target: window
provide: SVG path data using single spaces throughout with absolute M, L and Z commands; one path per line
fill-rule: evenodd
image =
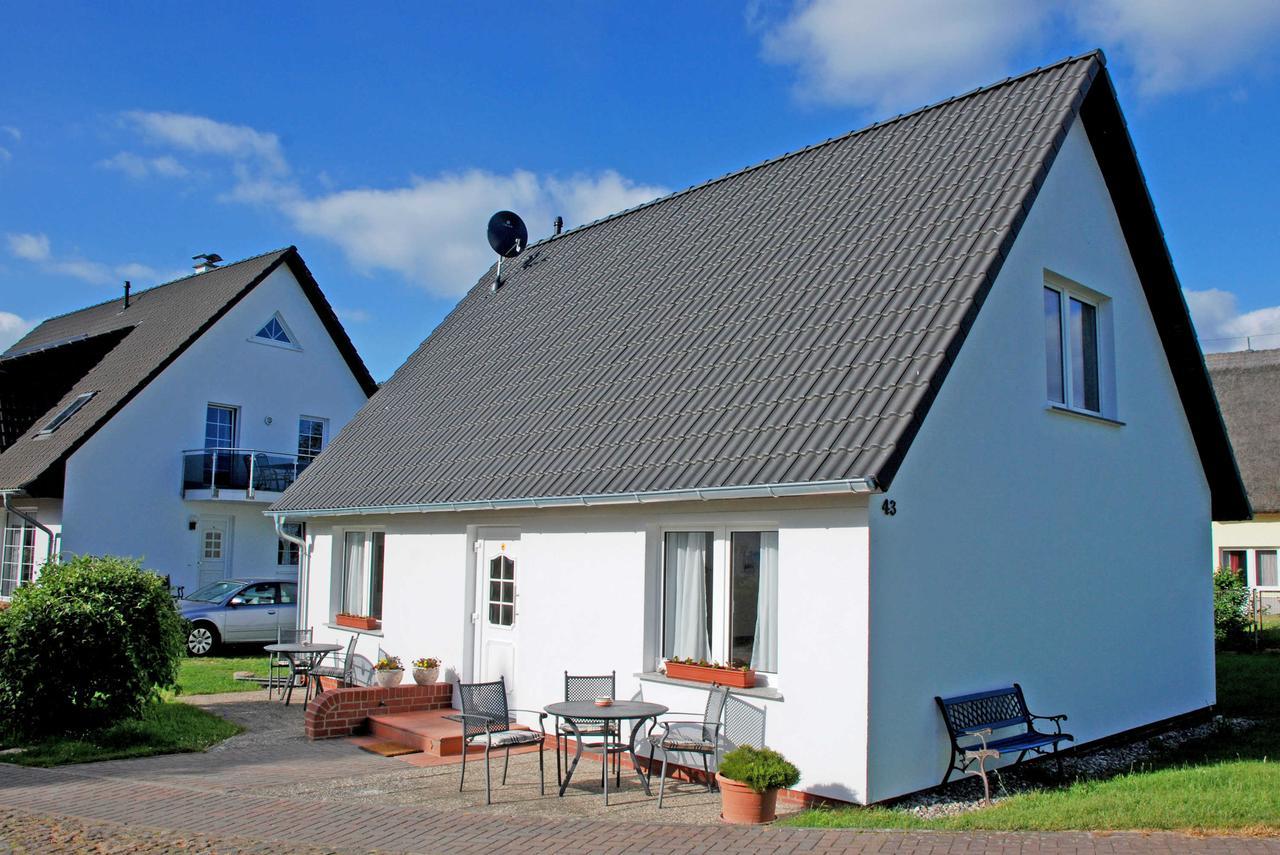
M 207 407 L 205 441 L 204 448 L 209 449 L 228 449 L 235 448 L 236 441 L 237 415 L 237 408 L 221 405 L 209 404 Z
M 39 431 L 39 435 L 46 435 L 54 432 L 73 416 L 96 395 L 96 392 L 89 392 L 78 395 Z
M 278 538 L 277 561 L 277 566 L 298 566 L 300 562 L 300 549 L 298 545 L 283 538 Z M 303 539 L 305 531 L 303 523 L 283 523 L 282 528 L 285 533 Z
M 489 566 L 488 620 L 490 624 L 501 626 L 512 626 L 514 622 L 514 607 L 515 603 L 514 586 L 515 562 L 504 554 L 491 559 Z
M 662 656 L 725 661 L 772 673 L 777 672 L 778 535 L 776 531 L 672 531 L 665 534 L 662 582 Z
M 254 335 L 254 339 L 265 342 L 279 344 L 295 348 L 297 347 L 296 341 L 288 329 L 279 313 L 272 316 Z
M 1280 586 L 1280 577 L 1277 566 L 1277 550 L 1256 550 L 1256 587 L 1273 587 Z
M 1102 388 L 1099 304 L 1092 299 L 1072 293 L 1065 289 L 1046 285 L 1043 290 L 1047 396 L 1050 402 L 1086 412 L 1102 414 Z
M 343 541 L 342 572 L 338 610 L 343 612 L 380 618 L 382 614 L 384 548 L 384 532 L 356 530 L 345 532 Z
M 1219 566 L 1230 569 L 1238 574 L 1247 585 L 1266 588 L 1280 588 L 1280 549 L 1273 547 L 1265 548 L 1243 548 L 1221 549 Z M 1252 565 L 1253 571 L 1249 573 Z
M 277 583 L 260 583 L 246 587 L 234 597 L 231 602 L 246 605 L 273 605 L 278 603 Z
M 0 549 L 0 597 L 10 597 L 16 588 L 33 580 L 34 575 L 35 541 L 35 526 L 16 514 L 7 513 L 3 535 L 3 543 Z
M 308 463 L 320 454 L 323 449 L 326 430 L 326 420 L 314 417 L 302 416 L 299 421 L 297 454 L 300 466 Z
M 205 530 L 202 548 L 202 558 L 205 560 L 221 560 L 223 556 L 223 535 L 220 530 Z
M 279 603 L 283 604 L 292 604 L 297 602 L 297 584 L 288 582 L 279 583 L 280 595 Z

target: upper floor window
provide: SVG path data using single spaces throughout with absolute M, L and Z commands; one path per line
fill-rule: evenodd
M 280 345 L 291 348 L 298 348 L 297 340 L 279 313 L 277 311 L 254 335 L 252 340 L 265 343 Z
M 1052 277 L 1043 288 L 1046 386 L 1048 402 L 1082 412 L 1102 415 L 1108 407 L 1108 389 L 1113 383 L 1106 358 L 1104 319 L 1105 299 L 1070 287 L 1064 280 Z
M 236 447 L 237 416 L 237 409 L 229 406 L 213 404 L 208 404 L 206 414 L 205 449 L 228 449 Z
M 299 422 L 297 453 L 300 464 L 309 462 L 320 454 L 324 446 L 326 430 L 326 420 L 314 417 L 301 416 Z
M 96 391 L 79 394 L 38 432 L 42 435 L 49 434 L 55 431 L 73 416 L 96 395 Z

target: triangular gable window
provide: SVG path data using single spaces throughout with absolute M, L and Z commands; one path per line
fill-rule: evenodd
M 274 315 L 255 335 L 255 337 L 284 344 L 292 345 L 296 344 L 290 336 L 278 315 Z

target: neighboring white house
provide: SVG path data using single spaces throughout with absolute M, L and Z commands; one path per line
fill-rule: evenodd
M 1238 571 L 1253 590 L 1257 605 L 1273 615 L 1280 614 L 1280 436 L 1280 349 L 1207 354 L 1206 361 L 1254 513 L 1253 520 L 1216 522 L 1213 527 L 1213 567 L 1230 567 Z
M 490 270 L 271 511 L 308 529 L 304 623 L 328 640 L 349 638 L 333 621 L 340 610 L 381 617 L 381 636 L 360 642 L 407 657 L 440 656 L 451 680 L 506 678 L 516 706 L 537 708 L 562 697 L 564 673 L 618 673 L 620 694 L 699 711 L 707 689 L 660 673 L 667 655 L 754 663 L 759 685 L 739 693 L 730 739 L 742 726 L 798 763 L 807 792 L 869 803 L 937 784 L 947 764 L 946 734 L 932 698 L 1022 683 L 1034 710 L 1066 713 L 1081 742 L 1202 710 L 1215 702 L 1209 577 L 1202 571 L 1213 518 L 1242 519 L 1249 512 L 1185 306 L 1100 53 L 1088 54 L 767 162 L 534 244 L 505 266 L 501 285 Z
M 263 513 L 377 388 L 296 249 L 292 247 L 186 277 L 151 289 L 45 321 L 0 356 L 0 488 L 6 507 L 3 549 L 0 559 L 0 597 L 32 578 L 50 555 L 94 553 L 133 556 L 186 590 L 223 577 L 297 578 L 298 549 L 277 538 L 273 520 Z

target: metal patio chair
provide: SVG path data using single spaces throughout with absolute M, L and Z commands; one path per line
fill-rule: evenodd
M 513 745 L 538 744 L 539 750 L 540 795 L 545 795 L 544 752 L 546 711 L 508 708 L 504 676 L 497 681 L 481 683 L 458 683 L 461 713 L 451 717 L 461 721 L 464 739 L 459 791 L 464 788 L 467 752 L 472 744 L 483 744 L 485 749 L 485 771 L 486 805 L 491 804 L 490 753 L 494 747 L 504 747 L 505 755 L 502 783 L 505 787 L 509 764 L 510 750 Z M 527 712 L 539 715 L 540 732 L 513 729 L 514 720 L 510 712 Z
M 571 675 L 565 671 L 564 700 L 585 702 L 604 697 L 616 699 L 616 670 L 607 675 Z M 578 731 L 583 737 L 584 747 L 600 747 L 605 744 L 606 722 L 583 719 L 578 721 Z M 574 736 L 574 728 L 566 722 L 559 722 L 556 729 L 557 737 L 557 785 L 562 782 L 562 752 L 565 769 L 568 763 L 569 742 Z M 620 750 L 613 751 L 615 770 L 620 784 Z M 610 738 L 616 738 L 619 725 L 615 722 L 608 725 Z
M 284 671 L 286 676 L 282 680 L 280 687 L 282 695 L 287 687 L 284 683 L 288 678 L 290 670 L 290 661 L 284 654 L 272 652 L 269 659 L 268 690 L 268 700 L 272 697 L 273 691 L 277 684 L 277 672 Z M 277 643 L 310 643 L 313 639 L 313 632 L 312 628 L 304 629 L 277 629 Z
M 651 779 L 654 763 L 655 748 L 662 748 L 663 752 L 658 804 L 658 810 L 662 807 L 670 752 L 694 753 L 701 755 L 707 782 L 707 791 L 712 792 L 714 785 L 708 762 L 708 756 L 715 756 L 718 762 L 723 713 L 730 691 L 729 687 L 714 684 L 708 694 L 706 705 L 701 720 L 677 720 L 657 721 L 649 731 L 650 751 L 646 778 Z M 669 712 L 664 715 L 696 715 L 696 713 Z M 654 733 L 660 729 L 662 733 L 655 738 Z
M 344 653 L 340 654 L 336 652 L 332 654 L 332 664 L 327 664 L 328 658 L 324 659 L 321 664 L 312 669 L 312 674 L 316 677 L 317 685 L 317 695 L 320 694 L 321 687 L 318 680 L 321 676 L 333 678 L 343 686 L 355 685 L 352 678 L 352 670 L 355 665 L 355 649 L 361 633 L 353 632 Z

